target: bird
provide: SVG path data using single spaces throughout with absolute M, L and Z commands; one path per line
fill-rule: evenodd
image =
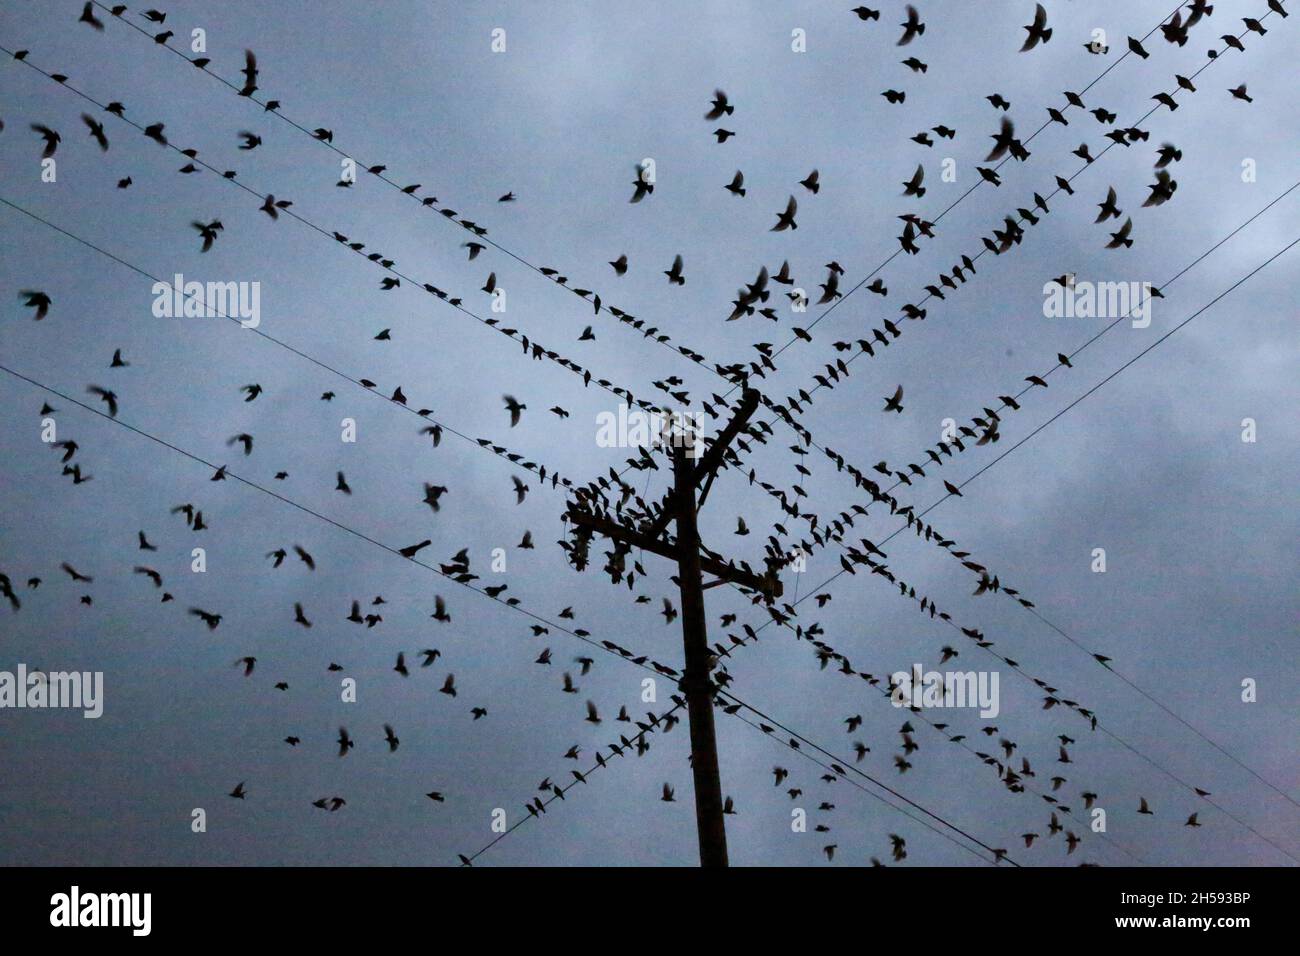
M 1132 229 L 1132 221 L 1130 216 L 1116 233 L 1111 233 L 1111 240 L 1105 247 L 1111 249 L 1119 248 L 1122 245 L 1126 247 L 1131 247 L 1134 240 L 1129 237 Z
M 797 200 L 791 195 L 788 199 L 787 205 L 784 212 L 778 213 L 778 219 L 776 224 L 772 227 L 770 231 L 784 231 L 788 229 L 797 229 L 798 227 L 794 217 L 797 211 Z
M 96 142 L 102 151 L 106 152 L 109 148 L 109 143 L 103 125 L 93 117 L 86 113 L 82 113 L 81 118 L 89 130 L 89 134 Z
M 337 741 L 339 748 L 338 756 L 341 757 L 345 756 L 349 750 L 354 748 L 355 742 L 350 737 L 345 727 L 340 726 L 339 731 L 339 735 Z
M 189 615 L 199 617 L 210 630 L 215 630 L 219 625 L 222 619 L 222 615 L 208 612 L 198 608 L 193 607 L 188 610 Z
M 503 395 L 502 399 L 505 404 L 506 409 L 510 415 L 510 427 L 514 427 L 518 425 L 521 419 L 521 414 L 527 408 L 526 404 L 521 404 L 512 395 Z
M 712 134 L 716 137 L 718 144 L 723 144 L 728 139 L 735 136 L 736 132 L 720 127 Z
M 662 787 L 661 795 L 660 799 L 664 802 L 675 802 L 674 789 L 666 781 Z
M 497 201 L 500 203 L 516 201 L 517 197 L 513 192 L 509 192 L 499 197 Z
M 682 256 L 678 253 L 675 257 L 670 270 L 665 270 L 664 273 L 668 278 L 669 284 L 684 285 L 686 280 L 682 274 L 683 262 Z
M 1140 797 L 1140 806 L 1137 812 L 1146 815 L 1154 815 L 1152 810 L 1151 810 L 1145 797 Z
M 746 193 L 744 186 L 744 177 L 742 171 L 737 170 L 734 175 L 732 181 L 724 187 L 734 195 L 744 197 Z M 623 263 L 623 270 L 626 271 L 626 256 L 622 257 Z M 617 265 L 615 270 L 618 271 Z M 623 273 L 619 272 L 620 276 Z
M 1200 827 L 1201 825 L 1198 821 L 1198 814 L 1194 811 L 1187 819 L 1184 825 L 1190 827 Z
M 999 132 L 991 137 L 995 140 L 994 147 L 986 157 L 986 162 L 997 161 L 1018 143 L 1014 135 L 1014 126 L 1008 115 L 1004 115 L 1001 120 L 1001 124 Z
M 671 624 L 676 618 L 678 614 L 671 601 L 666 597 L 662 598 L 663 609 L 660 613 L 665 617 L 666 623 Z
M 622 276 L 627 272 L 628 266 L 628 259 L 626 254 L 622 254 L 615 260 L 613 260 L 608 263 L 614 270 L 617 276 Z
M 262 138 L 258 135 L 249 131 L 238 131 L 238 137 L 244 141 L 237 147 L 241 150 L 248 151 L 255 149 L 262 144 Z
M 1117 196 L 1116 191 L 1114 187 L 1110 187 L 1106 198 L 1104 202 L 1098 204 L 1100 211 L 1094 223 L 1100 223 L 1111 217 L 1118 219 L 1121 214 L 1121 210 L 1116 206 Z
M 910 44 L 916 36 L 924 34 L 926 25 L 920 21 L 918 12 L 915 7 L 909 4 L 906 8 L 907 20 L 901 24 L 904 30 L 896 45 L 901 46 Z
M 1025 52 L 1037 46 L 1039 42 L 1045 43 L 1049 41 L 1052 35 L 1052 29 L 1046 27 L 1047 19 L 1047 13 L 1040 2 L 1036 7 L 1035 15 L 1032 24 L 1022 27 L 1027 31 L 1028 35 L 1020 52 Z
M 110 418 L 116 418 L 118 411 L 117 397 L 115 393 L 96 385 L 87 386 L 86 393 L 98 396 L 107 406 Z
M 41 135 L 44 141 L 44 145 L 42 153 L 42 158 L 50 158 L 55 154 L 61 141 L 61 137 L 59 133 L 41 124 L 33 123 L 29 125 L 31 129 Z
M 1248 103 L 1253 103 L 1253 98 L 1247 94 L 1247 86 L 1243 83 L 1237 87 L 1227 90 L 1233 97 Z
M 818 193 L 820 188 L 819 179 L 819 170 L 814 168 L 810 174 L 799 183 L 814 194 Z
M 388 724 L 384 724 L 385 740 L 389 747 L 389 752 L 395 752 L 398 748 L 400 741 L 396 736 L 392 727 Z
M 722 89 L 716 89 L 714 95 L 709 111 L 704 114 L 704 118 L 708 121 L 712 122 L 720 118 L 724 115 L 730 115 L 734 113 L 734 106 L 730 104 L 728 96 Z
M 903 386 L 899 385 L 893 395 L 884 399 L 885 403 L 883 411 L 893 411 L 899 413 L 903 412 L 903 405 L 900 403 L 903 395 Z
M 1159 158 L 1154 166 L 1158 169 L 1168 166 L 1172 162 L 1182 161 L 1182 151 L 1171 144 L 1163 144 L 1158 151 Z
M 440 688 L 440 692 L 449 696 L 455 697 L 457 694 L 457 690 L 454 684 L 454 674 L 449 673 L 445 679 L 443 686 Z
M 42 291 L 34 290 L 23 290 L 18 294 L 25 299 L 24 306 L 35 309 L 33 316 L 34 321 L 43 320 L 48 314 L 52 301 L 48 294 Z
M 917 168 L 910 180 L 903 182 L 905 196 L 913 196 L 917 198 L 923 197 L 926 191 L 922 184 L 924 180 L 924 170 L 922 165 L 918 164 Z
M 245 49 L 245 64 L 241 71 L 245 78 L 244 84 L 238 91 L 238 95 L 249 98 L 258 88 L 256 82 L 258 75 L 258 71 L 255 54 L 250 50 Z
M 81 14 L 77 21 L 86 23 L 98 31 L 104 31 L 104 23 L 93 15 L 94 4 L 88 0 L 83 7 Z
M 241 781 L 236 786 L 228 795 L 233 798 L 240 799 L 245 799 L 246 794 L 245 787 L 245 782 Z
M 522 504 L 529 490 L 529 486 L 527 485 L 517 476 L 511 475 L 517 504 Z
M 220 220 L 214 220 L 208 223 L 204 223 L 197 221 L 192 221 L 191 226 L 198 231 L 203 241 L 202 243 L 201 252 L 206 252 L 210 250 L 218 236 L 218 232 L 224 229 L 224 227 Z
M 642 164 L 637 164 L 636 169 L 636 178 L 633 183 L 635 191 L 633 195 L 629 200 L 630 203 L 638 203 L 642 201 L 646 195 L 652 194 L 654 190 L 654 183 L 646 178 L 649 167 Z

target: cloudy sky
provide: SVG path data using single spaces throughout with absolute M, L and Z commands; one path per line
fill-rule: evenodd
M 0 207 L 0 365 L 86 403 L 90 384 L 115 391 L 120 421 L 272 490 L 320 517 L 258 491 L 9 374 L 0 374 L 0 562 L 24 606 L 0 609 L 0 666 L 104 672 L 104 714 L 0 709 L 0 816 L 19 837 L 0 844 L 4 864 L 453 864 L 492 841 L 494 808 L 514 825 L 544 777 L 566 784 L 627 727 L 612 718 L 670 708 L 668 678 L 642 704 L 644 670 L 588 646 L 384 550 L 432 539 L 420 558 L 434 565 L 468 547 L 473 572 L 546 620 L 572 606 L 575 628 L 680 667 L 680 627 L 658 614 L 676 568 L 649 553 L 631 591 L 592 568 L 577 574 L 562 553 L 564 494 L 473 443 L 483 437 L 581 482 L 623 467 L 635 450 L 598 447 L 595 422 L 619 400 L 417 288 L 429 281 L 490 319 L 489 271 L 506 294 L 499 321 L 641 397 L 671 403 L 652 383 L 679 376 L 695 411 L 727 387 L 711 365 L 755 360 L 754 342 L 783 346 L 822 311 L 797 314 L 774 284 L 775 315 L 725 322 L 738 287 L 783 262 L 813 296 L 836 260 L 846 291 L 897 251 L 903 212 L 933 219 L 974 184 L 1002 115 L 984 97 L 1001 93 L 1022 140 L 1173 10 L 1167 2 L 1048 2 L 1052 41 L 1021 54 L 1030 2 L 919 3 L 926 33 L 900 50 L 901 3 L 863 23 L 841 3 L 168 2 L 163 26 L 126 16 L 184 53 L 201 27 L 212 71 L 238 84 L 245 48 L 257 52 L 260 92 L 305 129 L 329 128 L 339 151 L 488 229 L 489 238 L 707 356 L 704 368 L 642 337 L 493 247 L 467 262 L 465 229 L 370 175 L 340 189 L 341 157 L 106 13 L 103 33 L 77 22 L 80 1 L 15 2 L 0 7 L 0 45 L 102 104 L 112 101 L 253 192 L 200 170 L 25 64 L 3 57 L 0 197 L 153 276 L 260 283 L 261 330 L 307 357 L 218 318 L 155 318 L 150 278 L 5 205 Z M 999 443 L 968 449 L 894 493 L 919 511 L 992 464 L 926 520 L 1035 605 L 1034 615 L 1003 594 L 971 595 L 975 577 L 937 546 L 903 532 L 885 546 L 891 571 L 1023 668 L 1020 675 L 873 574 L 842 575 L 834 544 L 784 578 L 800 616 L 858 670 L 881 676 L 960 651 L 944 668 L 999 672 L 1000 714 L 986 721 L 970 708 L 927 713 L 941 734 L 776 625 L 724 661 L 734 694 L 810 742 L 799 753 L 733 716 L 717 715 L 731 862 L 746 865 L 828 865 L 864 865 L 904 836 L 910 865 L 989 865 L 989 854 L 937 818 L 1026 865 L 1286 865 L 1297 861 L 1297 479 L 1300 469 L 1293 249 L 994 466 L 996 458 L 1300 235 L 1299 188 L 1177 280 L 1169 280 L 1299 180 L 1296 38 L 1300 19 L 1275 16 L 1195 77 L 1196 90 L 1141 123 L 1151 139 L 1111 149 L 1087 169 L 1070 151 L 1136 123 L 1265 2 L 1222 0 L 1180 48 L 1155 35 L 1081 95 L 1119 118 L 1109 127 L 1077 108 L 947 214 L 916 256 L 898 255 L 881 272 L 888 296 L 857 291 L 781 355 L 760 388 L 779 403 L 888 318 L 904 333 L 805 409 L 801 424 L 860 468 L 922 462 L 950 419 L 964 423 L 1083 345 L 1112 319 L 1045 317 L 1043 286 L 1055 276 L 1166 286 L 1145 329 L 1122 321 L 1004 414 Z M 680 724 L 639 757 L 619 757 L 477 858 L 476 864 L 689 865 L 697 859 L 687 728 Z M 756 564 L 775 521 L 797 542 L 809 528 L 734 470 L 723 473 L 700 516 L 706 544 Z M 806 490 L 800 509 L 829 517 L 870 499 L 814 449 L 798 474 L 794 433 L 780 421 L 744 458 L 763 481 Z M 1080 173 L 1021 242 L 910 323 L 899 312 L 1018 208 Z M 707 591 L 711 641 L 768 618 L 726 587 Z M 863 775 L 825 782 L 812 743 L 852 764 L 856 740 L 872 749 L 856 767 L 935 815 L 906 810 Z M 974 752 L 1000 755 L 1007 736 L 1037 774 L 1015 795 Z M 1181 147 L 1172 201 L 1143 209 L 1160 143 Z M 1117 223 L 1092 223 L 1110 185 L 1133 224 L 1131 250 L 1103 248 Z M 42 436 L 43 401 L 86 476 L 75 486 Z M 364 243 L 413 280 L 382 292 L 383 269 L 328 238 L 333 230 Z M 396 386 L 447 428 L 438 448 L 388 396 Z M 846 540 L 888 538 L 903 522 L 875 504 Z M 1079 850 L 1048 834 L 1053 775 Z M 1037 677 L 1099 715 L 1098 732 L 1023 676 Z M 657 500 L 671 474 L 661 455 L 658 470 L 628 474 L 639 493 Z M 655 160 L 655 193 L 629 205 L 635 163 Z M 62 134 L 50 183 L 33 122 Z M 344 620 L 379 594 L 383 620 L 371 629 Z M 899 774 L 900 725 L 910 717 L 919 747 Z M 207 254 L 190 222 L 217 218 L 225 227 Z M 798 197 L 797 231 L 769 232 L 790 195 Z M 736 106 L 720 123 L 702 119 L 716 87 Z M 268 192 L 318 228 L 258 210 Z M 39 323 L 18 293 L 34 288 L 54 303 Z M 1097 793 L 1106 832 L 1091 832 L 1081 793 Z M 209 528 L 197 534 L 169 509 L 191 501 Z M 908 138 L 942 123 L 958 133 L 927 148 Z M 111 149 L 99 151 L 78 114 L 102 119 Z M 449 488 L 436 515 L 422 502 L 424 481 Z M 175 601 L 167 604 L 134 565 L 155 567 Z M 925 197 L 900 195 L 918 162 L 925 166 Z M 501 402 L 507 392 L 528 406 L 514 429 Z M 223 615 L 215 632 L 185 613 L 192 606 Z M 340 724 L 357 740 L 344 759 L 333 744 Z M 255 436 L 251 456 L 226 445 L 239 432 Z M 1069 766 L 1056 762 L 1060 734 L 1074 738 Z M 901 383 L 904 413 L 880 412 Z M 335 795 L 348 803 L 332 814 L 311 803 Z M 683 255 L 685 286 L 662 276 Z M 341 679 L 356 680 L 357 702 L 341 701 Z M 329 369 L 379 384 L 371 395 Z M 722 189 L 742 169 L 747 196 Z M 1109 53 L 1083 48 L 1103 28 Z M 517 506 L 511 476 L 532 486 Z M 430 619 L 440 594 L 452 621 Z M 798 184 L 817 167 L 817 195 Z M 95 580 L 73 583 L 61 561 Z M 140 529 L 160 550 L 137 551 Z

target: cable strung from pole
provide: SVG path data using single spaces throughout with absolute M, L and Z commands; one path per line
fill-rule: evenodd
M 359 247 L 355 248 L 343 234 L 323 228 L 290 208 L 277 206 L 277 211 L 299 222 L 324 237 L 333 239 L 342 247 L 399 279 L 415 285 L 445 304 L 522 346 L 525 354 L 536 360 L 545 358 L 584 381 L 584 389 L 591 381 L 631 405 L 636 405 L 646 411 L 661 414 L 670 414 L 667 410 L 635 397 L 631 390 L 619 386 L 606 379 L 596 377 L 590 370 L 564 357 L 514 329 L 501 326 L 497 319 L 485 319 L 431 283 L 424 283 L 396 269 L 391 260 L 380 261 L 366 256 Z M 274 193 L 262 194 L 200 158 L 195 151 L 187 151 L 170 142 L 164 142 L 164 146 L 184 156 L 191 163 L 197 164 L 214 173 L 223 181 L 231 183 L 251 195 L 268 203 L 274 200 Z M 67 82 L 55 80 L 53 75 L 25 57 L 18 61 L 108 113 L 107 106 Z M 147 128 L 113 111 L 110 115 L 144 133 Z M 14 52 L 0 45 L 0 51 L 12 56 Z

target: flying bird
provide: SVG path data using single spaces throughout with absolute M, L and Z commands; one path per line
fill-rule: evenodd
M 729 103 L 729 99 L 726 93 L 720 89 L 716 89 L 715 91 L 710 110 L 704 114 L 704 118 L 711 122 L 721 118 L 724 114 L 729 115 L 734 113 L 734 106 Z
M 906 8 L 907 20 L 901 24 L 904 30 L 896 45 L 901 46 L 910 44 L 916 36 L 924 34 L 926 25 L 920 21 L 918 12 L 915 7 L 909 4 Z
M 784 231 L 788 229 L 797 229 L 798 227 L 794 217 L 797 211 L 797 201 L 791 194 L 784 212 L 778 214 L 778 218 L 777 222 L 770 231 Z
M 1049 41 L 1052 35 L 1052 29 L 1047 27 L 1047 13 L 1041 3 L 1037 4 L 1033 23 L 1022 28 L 1027 31 L 1028 35 L 1020 52 L 1025 52 L 1037 46 L 1040 42 L 1045 43 Z
M 82 113 L 81 118 L 89 130 L 89 134 L 96 142 L 102 151 L 106 152 L 109 148 L 109 143 L 105 134 L 104 126 L 93 117 L 86 113 Z
M 510 427 L 514 427 L 518 425 L 520 421 L 522 412 L 527 408 L 526 404 L 521 404 L 512 395 L 503 395 L 503 401 L 506 409 L 510 414 Z

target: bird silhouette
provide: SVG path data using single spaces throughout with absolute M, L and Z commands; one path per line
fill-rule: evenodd
M 1036 7 L 1034 21 L 1029 25 L 1022 27 L 1029 34 L 1019 52 L 1025 52 L 1037 46 L 1040 42 L 1045 43 L 1049 41 L 1052 35 L 1052 29 L 1046 27 L 1048 14 L 1040 2 Z

